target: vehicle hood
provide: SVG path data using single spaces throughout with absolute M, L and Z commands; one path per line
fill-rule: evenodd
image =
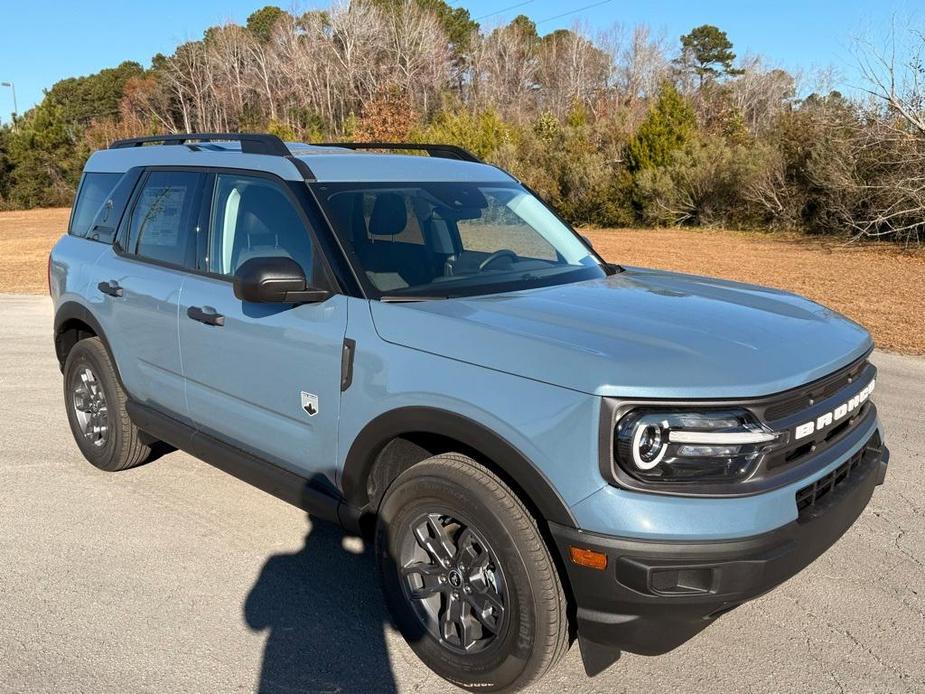
M 859 325 L 814 302 L 786 292 L 718 279 L 634 268 L 604 279 L 481 297 L 402 303 L 370 302 L 376 331 L 386 341 L 450 358 L 584 392 L 600 395 L 663 398 L 729 398 L 762 396 L 786 390 L 824 376 L 865 354 L 873 346 L 868 332 Z

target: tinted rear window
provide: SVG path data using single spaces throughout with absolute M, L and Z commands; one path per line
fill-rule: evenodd
M 117 173 L 88 173 L 83 176 L 73 210 L 69 232 L 73 236 L 86 237 L 101 206 L 109 200 L 112 191 L 123 174 Z

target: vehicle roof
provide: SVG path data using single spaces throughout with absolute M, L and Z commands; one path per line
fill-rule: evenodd
M 302 143 L 285 143 L 292 155 L 306 163 L 318 182 L 428 182 L 476 181 L 481 182 L 512 182 L 514 178 L 500 169 L 487 164 L 420 155 L 384 154 L 330 146 L 315 146 Z M 274 155 L 243 153 L 238 142 L 210 142 L 191 145 L 166 144 L 98 150 L 87 161 L 84 172 L 121 173 L 138 166 L 196 166 L 256 170 L 274 174 L 286 180 L 303 181 L 307 178 L 289 158 Z

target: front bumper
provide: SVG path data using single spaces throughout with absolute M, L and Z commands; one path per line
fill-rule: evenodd
M 555 524 L 549 524 L 566 568 L 577 607 L 578 637 L 593 644 L 653 656 L 672 650 L 696 635 L 720 615 L 747 601 L 766 593 L 804 568 L 833 544 L 853 524 L 868 503 L 875 487 L 884 481 L 890 452 L 878 439 L 861 450 L 855 459 L 815 484 L 812 489 L 801 489 L 794 500 L 801 509 L 799 519 L 771 532 L 740 539 L 702 542 L 625 539 L 585 532 Z M 601 571 L 572 563 L 569 547 L 587 548 L 607 555 L 607 568 Z

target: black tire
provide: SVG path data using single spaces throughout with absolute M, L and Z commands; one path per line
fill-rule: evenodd
M 534 518 L 519 499 L 497 475 L 465 455 L 450 453 L 435 456 L 406 470 L 389 487 L 380 505 L 376 535 L 376 550 L 386 600 L 396 625 L 414 651 L 431 670 L 456 685 L 473 691 L 517 690 L 544 676 L 561 658 L 569 647 L 567 605 L 559 574 Z M 409 559 L 409 552 L 430 558 L 436 556 L 423 548 L 430 543 L 418 539 L 422 532 L 435 533 L 429 536 L 453 538 L 447 556 L 460 556 L 460 548 L 468 544 L 481 559 L 469 563 L 488 566 L 488 573 L 445 572 L 446 567 L 457 567 L 456 559 L 443 563 L 434 558 L 426 565 L 427 581 L 439 580 L 439 595 L 416 601 L 409 594 L 425 585 L 424 570 L 410 571 L 417 577 L 409 579 L 402 567 L 424 567 L 426 560 Z M 475 609 L 469 614 L 465 632 L 460 621 L 447 633 L 443 615 L 457 615 L 447 605 L 453 605 L 451 595 L 461 595 L 460 610 L 470 610 L 470 606 L 496 604 L 493 598 L 502 597 L 503 610 L 490 609 L 479 618 Z M 487 641 L 473 641 L 472 651 L 461 651 L 464 634 L 480 633 Z M 450 578 L 456 587 L 468 588 L 465 594 L 446 584 Z M 492 602 L 485 602 L 479 586 L 492 596 Z M 497 633 L 485 627 L 485 614 Z M 466 528 L 472 531 L 467 540 L 461 540 Z M 440 635 L 450 633 L 449 641 Z
M 64 394 L 66 411 L 73 436 L 82 454 L 94 466 L 105 471 L 121 471 L 144 463 L 150 454 L 150 447 L 142 440 L 142 434 L 129 418 L 125 408 L 126 397 L 109 356 L 100 339 L 95 337 L 81 340 L 70 350 L 64 366 Z

